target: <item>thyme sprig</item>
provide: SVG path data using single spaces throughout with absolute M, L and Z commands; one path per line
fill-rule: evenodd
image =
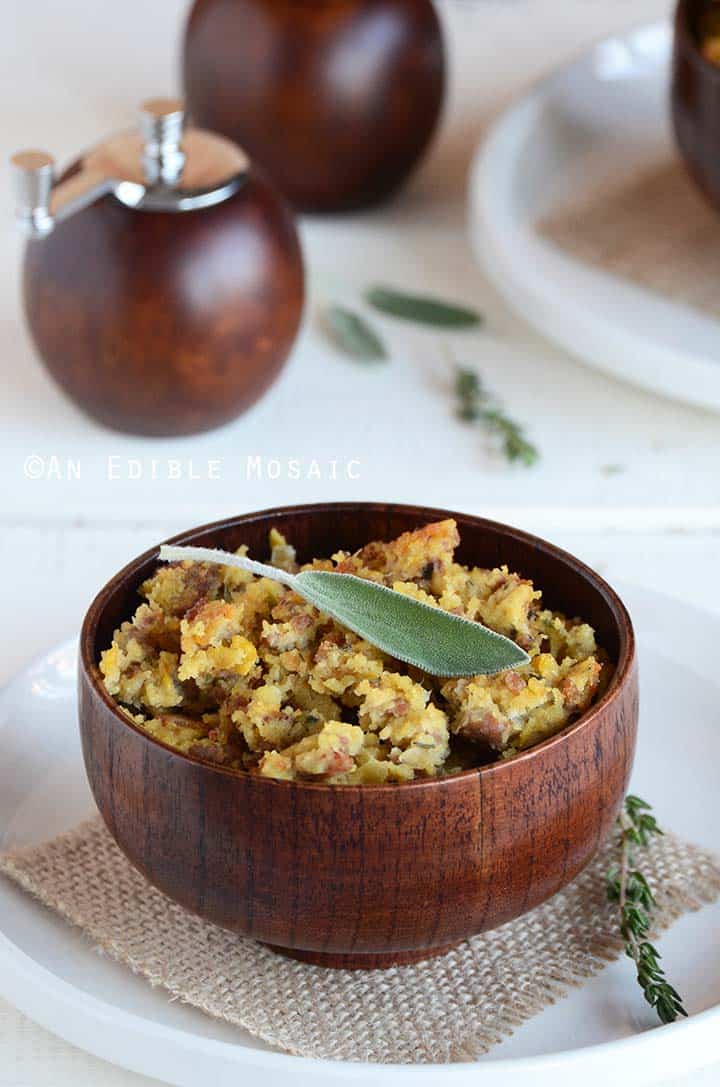
M 618 820 L 620 860 L 608 873 L 607 892 L 610 901 L 617 904 L 620 921 L 620 931 L 624 942 L 626 955 L 635 963 L 637 979 L 646 1001 L 652 1006 L 663 1024 L 674 1022 L 680 1016 L 687 1016 L 680 996 L 667 980 L 663 968 L 659 965 L 660 954 L 647 937 L 651 927 L 656 900 L 646 878 L 635 865 L 635 850 L 648 847 L 652 837 L 663 833 L 651 811 L 651 806 L 639 797 L 628 794 Z
M 507 460 L 512 463 L 519 462 L 530 468 L 538 461 L 540 455 L 538 449 L 525 436 L 523 426 L 506 414 L 503 408 L 496 404 L 484 387 L 476 371 L 459 367 L 456 373 L 455 390 L 458 402 L 457 412 L 458 418 L 465 422 L 472 423 L 479 422 L 485 426 L 500 439 L 502 450 Z

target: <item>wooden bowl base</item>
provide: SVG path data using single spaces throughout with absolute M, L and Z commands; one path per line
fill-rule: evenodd
M 269 944 L 264 944 L 269 950 L 295 960 L 314 965 L 335 969 L 360 970 L 383 969 L 412 964 L 443 955 L 460 945 L 456 942 L 439 947 L 419 950 L 384 953 L 356 953 L 342 954 L 285 948 Z

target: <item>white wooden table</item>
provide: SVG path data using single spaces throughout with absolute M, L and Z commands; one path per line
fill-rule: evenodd
M 4 572 L 3 605 L 13 629 L 2 645 L 0 682 L 49 645 L 76 630 L 89 599 L 108 576 L 129 558 L 174 530 L 234 512 L 289 502 L 346 498 L 413 501 L 484 513 L 527 527 L 573 550 L 609 577 L 658 587 L 701 605 L 720 608 L 710 592 L 720 555 L 720 460 L 717 417 L 659 400 L 594 374 L 541 341 L 499 303 L 475 266 L 466 240 L 464 195 L 469 157 L 492 115 L 531 80 L 597 36 L 668 12 L 665 0 L 443 0 L 453 63 L 452 89 L 443 131 L 430 160 L 403 199 L 376 213 L 302 223 L 315 306 L 331 299 L 354 303 L 361 288 L 374 280 L 425 289 L 479 306 L 488 318 L 482 333 L 446 338 L 380 322 L 395 355 L 390 366 L 370 370 L 340 359 L 317 333 L 311 305 L 301 341 L 282 380 L 250 414 L 220 432 L 180 442 L 135 440 L 109 434 L 89 423 L 59 396 L 36 362 L 20 320 L 17 298 L 19 245 L 8 219 L 0 229 L 0 364 L 4 381 L 0 406 L 0 560 Z M 21 146 L 37 145 L 67 158 L 108 131 L 128 124 L 139 99 L 175 88 L 175 58 L 165 28 L 181 23 L 185 0 L 118 0 L 114 5 L 36 0 L 7 12 L 0 47 L 0 93 L 5 106 L 0 138 L 2 157 Z M 71 1049 L 0 1002 L 0 1087 L 139 1084 L 142 1080 Z M 447 353 L 476 367 L 517 417 L 525 421 L 544 456 L 536 470 L 509 469 L 487 449 L 483 435 L 453 420 Z M 712 1073 L 692 1083 L 716 1082 Z

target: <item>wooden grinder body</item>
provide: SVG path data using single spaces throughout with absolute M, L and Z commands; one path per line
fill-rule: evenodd
M 142 435 L 178 435 L 204 431 L 233 419 L 257 400 L 276 378 L 293 344 L 301 318 L 304 294 L 302 257 L 293 219 L 282 198 L 256 169 L 252 168 L 236 193 L 214 206 L 188 212 L 135 210 L 108 194 L 59 224 L 48 237 L 28 242 L 24 270 L 24 306 L 33 341 L 48 371 L 65 393 L 89 415 L 111 428 Z

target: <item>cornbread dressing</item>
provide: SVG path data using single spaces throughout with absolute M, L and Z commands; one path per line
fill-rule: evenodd
M 112 645 L 101 654 L 100 667 L 107 691 L 138 726 L 173 749 L 211 763 L 277 779 L 346 784 L 393 783 L 451 773 L 513 755 L 553 735 L 585 711 L 609 678 L 611 667 L 588 624 L 541 607 L 541 592 L 528 580 L 506 569 L 469 568 L 453 560 L 459 537 L 455 520 L 444 520 L 404 534 L 390 543 L 372 542 L 354 554 L 341 553 L 298 567 L 293 548 L 276 529 L 270 532 L 270 564 L 290 572 L 311 568 L 353 574 L 485 625 L 517 642 L 531 657 L 528 665 L 497 674 L 440 680 L 394 660 L 320 612 L 286 586 L 233 567 L 188 561 L 160 567 L 140 588 L 145 601 L 115 633 Z

